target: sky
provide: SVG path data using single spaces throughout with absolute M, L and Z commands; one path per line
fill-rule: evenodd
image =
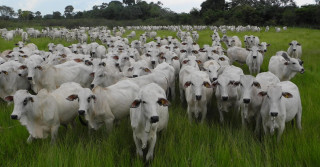
M 48 14 L 52 14 L 53 11 L 59 11 L 63 14 L 66 6 L 71 5 L 73 6 L 75 11 L 91 10 L 94 5 L 100 5 L 104 2 L 108 3 L 112 0 L 0 0 L 0 5 L 4 5 L 8 6 L 13 7 L 16 12 L 18 9 L 34 11 L 32 12 L 40 11 L 42 15 Z M 160 0 L 163 3 L 163 7 L 166 7 L 178 13 L 184 12 L 188 13 L 193 7 L 200 9 L 200 5 L 205 0 Z M 315 0 L 295 0 L 297 5 L 300 6 L 306 4 L 315 4 Z M 150 2 L 157 2 L 158 0 L 144 0 Z

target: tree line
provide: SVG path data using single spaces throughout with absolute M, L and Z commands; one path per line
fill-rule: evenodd
M 20 9 L 16 12 L 10 7 L 2 5 L 0 8 L 0 20 L 49 20 L 53 19 L 57 20 L 64 19 L 96 19 L 119 20 L 139 20 L 144 21 L 153 20 L 153 23 L 157 24 L 157 20 L 161 20 L 161 24 L 189 24 L 193 25 L 198 24 L 205 24 L 209 25 L 213 24 L 218 25 L 226 24 L 239 25 L 258 25 L 262 26 L 267 25 L 307 26 L 311 26 L 316 28 L 320 28 L 320 7 L 319 0 L 315 0 L 316 4 L 298 7 L 293 0 L 234 0 L 227 2 L 224 0 L 207 0 L 202 3 L 200 9 L 194 8 L 188 13 L 177 13 L 167 8 L 163 7 L 163 5 L 160 1 L 147 3 L 146 1 L 138 0 L 122 0 L 122 2 L 118 1 L 110 1 L 112 2 L 93 6 L 91 10 L 74 12 L 74 7 L 71 5 L 66 6 L 64 12 L 55 11 L 51 14 L 41 15 L 40 11 L 33 12 L 31 11 L 25 11 Z

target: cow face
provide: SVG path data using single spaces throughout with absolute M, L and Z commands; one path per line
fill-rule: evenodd
M 11 96 L 6 97 L 5 100 L 9 102 L 14 102 L 14 107 L 13 111 L 11 115 L 11 119 L 13 119 L 20 120 L 23 115 L 27 114 L 27 113 L 32 111 L 32 107 L 34 102 L 34 96 L 30 94 L 29 94 L 27 90 L 18 90 L 13 97 Z
M 228 101 L 230 97 L 235 97 L 237 93 L 237 88 L 240 82 L 239 80 L 236 80 L 236 78 L 232 76 L 220 75 L 217 80 L 212 83 L 214 84 L 212 84 L 214 88 L 219 89 L 220 95 L 221 96 L 216 98 L 220 98 L 223 101 Z
M 79 107 L 78 114 L 81 115 L 86 115 L 91 113 L 88 112 L 90 112 L 89 108 L 93 108 L 92 107 L 96 101 L 96 97 L 92 92 L 90 89 L 86 88 L 82 89 L 81 89 L 78 94 L 73 94 L 68 96 L 66 99 L 70 101 L 78 100 L 79 102 Z
M 284 65 L 285 65 L 290 69 L 295 72 L 300 72 L 302 74 L 304 73 L 304 69 L 302 61 L 298 59 L 294 58 L 289 58 L 290 61 L 285 62 Z
M 135 110 L 134 110 L 132 114 L 136 114 L 140 115 L 140 119 L 141 119 L 145 120 L 146 124 L 146 131 L 149 131 L 150 129 L 151 124 L 157 123 L 159 120 L 159 115 L 157 111 L 159 107 L 165 107 L 169 106 L 169 102 L 163 95 L 159 93 L 155 90 L 146 89 L 142 89 L 139 93 L 139 97 L 132 103 L 131 108 L 140 108 Z M 140 114 L 139 110 L 140 109 Z
M 203 95 L 203 89 L 207 88 L 211 88 L 211 85 L 209 81 L 203 79 L 203 77 L 196 72 L 195 72 L 191 74 L 190 79 L 189 81 L 185 82 L 184 87 L 187 88 L 192 89 L 193 97 L 198 101 L 204 98 L 205 99 L 206 97 L 204 93 Z
M 266 92 L 264 91 L 259 93 L 258 95 L 260 96 L 264 96 L 264 99 L 263 104 L 267 105 L 269 116 L 273 117 L 277 117 L 282 110 L 283 112 L 283 104 L 282 99 L 285 98 L 292 98 L 292 94 L 287 92 L 282 92 L 282 90 L 281 86 L 271 85 L 273 86 L 269 86 Z
M 240 78 L 239 88 L 240 92 L 240 96 L 243 103 L 248 104 L 252 101 L 252 92 L 255 90 L 260 90 L 261 88 L 260 83 L 256 81 L 254 77 L 250 75 L 241 75 Z
M 209 65 L 205 71 L 208 73 L 210 81 L 213 82 L 217 80 L 218 76 L 218 72 L 220 68 L 220 66 Z

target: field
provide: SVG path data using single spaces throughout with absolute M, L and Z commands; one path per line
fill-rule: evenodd
M 281 142 L 277 144 L 276 137 L 264 136 L 260 137 L 255 135 L 252 130 L 242 129 L 240 115 L 235 113 L 228 113 L 225 119 L 226 123 L 222 125 L 218 122 L 219 118 L 215 100 L 208 109 L 208 115 L 205 124 L 189 123 L 186 112 L 186 105 L 182 105 L 177 97 L 169 108 L 170 118 L 168 128 L 158 136 L 153 161 L 148 163 L 136 156 L 134 143 L 129 119 L 121 120 L 108 137 L 104 127 L 89 135 L 88 130 L 77 121 L 77 126 L 73 129 L 60 128 L 56 145 L 50 145 L 50 139 L 38 140 L 29 145 L 25 142 L 28 136 L 27 129 L 18 122 L 10 119 L 10 115 L 13 109 L 13 105 L 8 105 L 4 102 L 0 102 L 0 166 L 131 166 L 143 166 L 147 165 L 156 166 L 319 166 L 320 160 L 320 82 L 320 30 L 315 30 L 289 27 L 287 31 L 276 33 L 273 28 L 268 32 L 255 33 L 251 32 L 234 33 L 228 32 L 228 36 L 237 35 L 242 41 L 244 35 L 256 35 L 263 41 L 271 44 L 266 55 L 262 68 L 262 72 L 267 70 L 270 57 L 280 50 L 287 50 L 289 41 L 297 40 L 302 44 L 304 65 L 306 73 L 297 75 L 292 81 L 299 87 L 303 106 L 302 123 L 303 130 L 299 132 L 291 123 L 287 123 Z M 71 44 L 61 40 L 52 41 L 48 38 L 30 39 L 41 49 L 47 50 L 48 42 L 61 43 L 65 45 Z M 211 44 L 211 30 L 199 31 L 200 36 L 199 45 Z M 14 43 L 20 40 L 17 36 L 13 41 L 7 42 L 0 38 L 0 51 L 14 47 Z M 175 36 L 175 32 L 159 31 L 157 36 Z M 244 72 L 248 75 L 248 67 L 243 65 Z M 136 31 L 138 37 L 143 31 Z

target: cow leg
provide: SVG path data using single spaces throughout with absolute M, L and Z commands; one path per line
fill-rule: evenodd
M 146 160 L 148 161 L 153 159 L 153 155 L 154 149 L 156 142 L 157 136 L 155 133 L 154 137 L 151 138 L 150 144 L 148 152 L 146 156 Z
M 31 134 L 30 136 L 29 134 L 28 140 L 27 138 L 27 143 L 30 144 L 31 144 L 34 139 Z
M 259 134 L 260 130 L 261 119 L 261 115 L 258 113 L 256 117 L 255 133 L 258 134 Z
M 201 122 L 199 123 L 203 123 L 205 118 L 206 118 L 207 112 L 207 107 L 205 103 L 202 107 L 202 115 Z
M 302 113 L 301 108 L 299 112 L 298 112 L 296 116 L 296 121 L 297 127 L 300 131 L 302 129 L 301 122 Z
M 218 104 L 219 110 L 218 108 L 220 117 L 220 123 L 222 124 L 224 122 L 223 109 L 221 104 Z
M 280 127 L 278 131 L 277 142 L 280 142 L 281 138 L 282 135 L 285 128 L 285 123 L 283 123 Z
M 106 127 L 107 129 L 107 133 L 110 134 L 111 130 L 112 132 L 113 126 L 114 118 L 109 118 L 105 120 Z
M 192 117 L 193 107 L 190 105 L 189 104 L 187 110 L 189 122 L 191 123 L 192 121 Z
M 133 133 L 133 137 L 136 147 L 136 153 L 141 157 L 143 157 L 143 152 L 142 148 L 141 143 L 137 137 L 136 136 L 134 132 Z
M 180 99 L 181 105 L 183 103 L 185 98 L 184 97 L 184 92 L 182 88 L 179 88 L 180 92 Z
M 51 145 L 55 143 L 58 132 L 59 126 L 53 126 L 51 129 L 51 144 L 50 142 Z

